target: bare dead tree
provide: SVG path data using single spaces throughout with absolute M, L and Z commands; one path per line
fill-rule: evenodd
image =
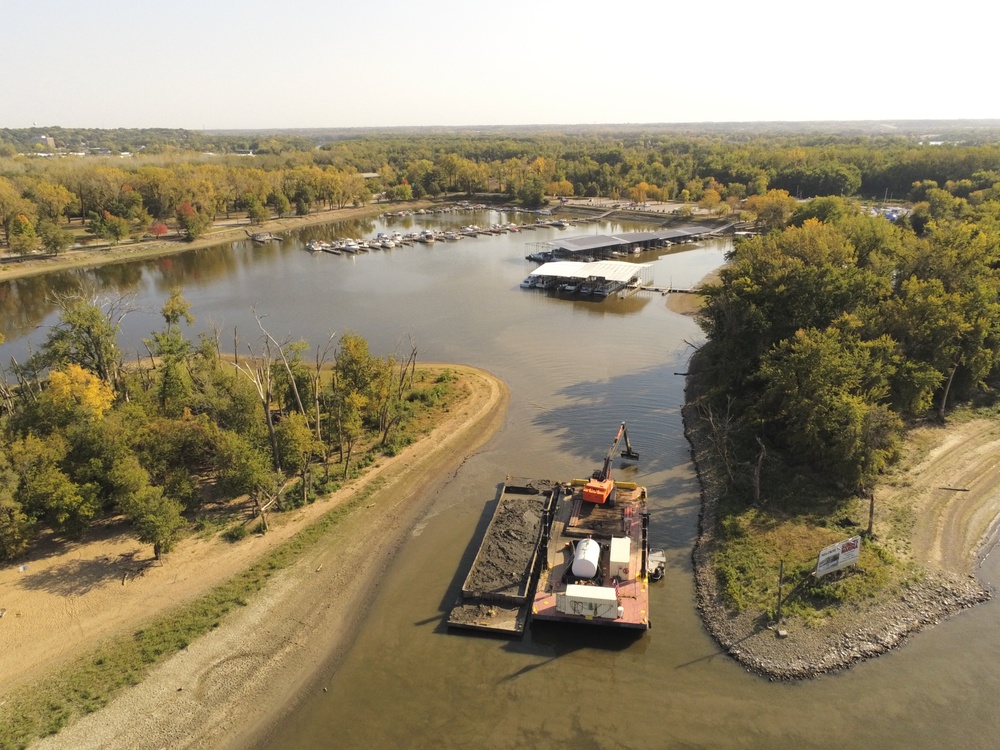
M 400 367 L 400 372 L 397 395 L 397 399 L 401 399 L 408 382 L 408 386 L 411 390 L 413 386 L 413 379 L 417 356 L 417 348 L 412 339 L 412 335 L 408 335 L 410 346 L 410 353 L 407 359 Z
M 272 450 L 272 463 L 275 469 L 281 471 L 280 458 L 271 407 L 273 399 L 272 367 L 274 359 L 271 349 L 271 339 L 264 336 L 260 354 L 257 354 L 248 342 L 247 346 L 250 353 L 250 359 L 244 362 L 237 362 L 236 367 L 254 386 L 257 391 L 259 399 L 264 410 L 265 418 Z
M 279 343 L 263 326 L 261 317 L 257 313 L 255 307 L 252 311 L 257 322 L 263 334 L 274 346 L 283 364 L 289 379 L 299 412 L 308 419 L 308 415 L 304 407 L 298 390 L 296 381 L 286 354 L 287 341 Z
M 766 454 L 766 448 L 760 437 L 756 438 L 760 448 L 753 472 L 753 481 L 754 503 L 756 507 L 760 502 L 760 481 L 761 473 Z
M 315 368 L 313 376 L 313 393 L 315 420 L 315 432 L 317 441 L 323 443 L 321 424 L 321 398 L 322 388 L 321 375 L 322 369 L 329 361 L 331 352 L 335 346 L 335 342 L 336 332 L 332 332 L 322 349 L 318 345 L 316 351 Z
M 732 454 L 732 433 L 733 429 L 732 404 L 732 398 L 727 400 L 725 412 L 717 415 L 710 404 L 698 408 L 702 417 L 709 426 L 710 430 L 709 440 L 722 463 L 731 484 L 734 480 L 734 458 Z

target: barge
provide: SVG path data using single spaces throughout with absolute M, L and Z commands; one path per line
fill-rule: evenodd
M 518 635 L 522 634 L 529 618 L 637 629 L 649 629 L 649 583 L 663 576 L 666 558 L 662 550 L 649 550 L 648 538 L 647 489 L 632 482 L 615 482 L 610 475 L 616 449 L 624 437 L 626 449 L 621 456 L 634 461 L 639 457 L 630 446 L 623 422 L 604 464 L 590 479 L 565 481 L 506 479 L 483 541 L 463 585 L 461 595 L 447 620 L 449 626 Z

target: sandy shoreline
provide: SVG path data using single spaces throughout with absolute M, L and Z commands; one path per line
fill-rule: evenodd
M 469 394 L 432 433 L 391 459 L 383 459 L 365 477 L 330 498 L 308 507 L 316 517 L 361 491 L 365 501 L 292 566 L 275 575 L 264 590 L 223 621 L 222 625 L 155 668 L 140 684 L 123 692 L 104 708 L 33 746 L 48 748 L 247 748 L 266 738 L 278 719 L 293 709 L 332 672 L 350 646 L 378 587 L 377 582 L 430 504 L 437 489 L 502 426 L 509 397 L 505 383 L 485 371 L 461 365 L 446 366 L 461 373 Z M 195 573 L 197 582 L 189 581 L 190 599 L 210 588 L 212 556 L 199 562 L 185 561 L 185 544 L 162 566 L 135 581 L 135 589 L 124 588 L 130 595 L 137 590 L 164 591 L 176 579 Z M 26 629 L 16 640 L 5 637 L 4 674 L 18 674 L 14 660 L 24 660 L 21 647 L 31 643 L 31 632 Z M 296 530 L 304 524 L 294 521 L 260 540 L 271 546 Z M 93 588 L 96 596 L 106 589 L 111 598 L 124 596 L 121 584 L 105 582 Z M 80 654 L 95 644 L 93 632 L 82 638 L 68 629 Z M 216 555 L 244 545 L 190 540 L 193 546 L 214 544 Z M 141 622 L 131 620 L 110 628 L 104 635 L 128 632 Z M 247 539 L 245 549 L 257 558 L 263 550 L 251 550 L 258 541 Z M 27 673 L 38 676 L 46 670 L 27 662 Z M 48 660 L 49 666 L 69 657 L 69 649 Z M 246 566 L 248 561 L 236 561 L 219 568 Z

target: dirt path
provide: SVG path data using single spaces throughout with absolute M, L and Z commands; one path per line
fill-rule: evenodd
M 911 537 L 912 559 L 918 564 L 957 574 L 972 572 L 977 555 L 989 537 L 1000 515 L 1000 428 L 1000 422 L 986 419 L 975 419 L 947 427 L 920 427 L 912 433 L 909 441 L 913 451 L 924 445 L 933 446 L 895 482 L 877 495 L 879 505 L 885 505 L 878 515 L 899 517 L 906 511 L 912 512 L 913 530 Z
M 266 535 L 230 545 L 218 540 L 187 540 L 165 563 L 122 585 L 117 556 L 138 546 L 120 535 L 80 546 L 57 556 L 29 562 L 27 570 L 5 569 L 0 573 L 0 587 L 8 612 L 0 624 L 4 647 L 0 657 L 0 674 L 6 675 L 1 690 L 32 679 L 66 659 L 91 649 L 100 640 L 135 629 L 146 619 L 200 595 L 237 572 L 317 516 L 366 487 L 372 492 L 367 503 L 331 532 L 328 544 L 317 545 L 293 566 L 274 577 L 265 590 L 216 629 L 155 669 L 144 682 L 122 694 L 105 708 L 37 745 L 52 748 L 244 747 L 308 690 L 319 669 L 336 662 L 348 647 L 384 572 L 401 543 L 428 507 L 434 488 L 447 481 L 465 458 L 484 444 L 502 425 L 508 398 L 507 386 L 488 373 L 471 367 L 449 365 L 469 387 L 469 394 L 431 434 L 390 459 L 383 460 L 361 480 L 330 497 L 296 512 L 294 519 Z M 72 583 L 81 571 L 93 571 L 83 584 Z

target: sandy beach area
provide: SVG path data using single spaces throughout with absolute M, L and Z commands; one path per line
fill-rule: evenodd
M 504 383 L 486 371 L 459 365 L 421 365 L 425 369 L 441 366 L 460 373 L 465 393 L 434 431 L 392 458 L 383 458 L 363 477 L 329 497 L 288 514 L 265 536 L 253 536 L 233 545 L 219 539 L 188 538 L 159 565 L 151 565 L 151 550 L 115 529 L 76 545 L 33 555 L 31 559 L 0 569 L 0 636 L 5 647 L 0 652 L 0 706 L 6 694 L 94 648 L 101 641 L 132 632 L 154 616 L 192 600 L 232 576 L 322 514 L 362 492 L 366 500 L 293 564 L 272 577 L 265 589 L 223 620 L 222 625 L 153 669 L 141 683 L 123 692 L 105 707 L 33 746 L 41 748 L 247 748 L 264 738 L 275 721 L 314 689 L 320 674 L 328 674 L 349 647 L 381 577 L 442 484 L 502 426 L 509 395 Z

